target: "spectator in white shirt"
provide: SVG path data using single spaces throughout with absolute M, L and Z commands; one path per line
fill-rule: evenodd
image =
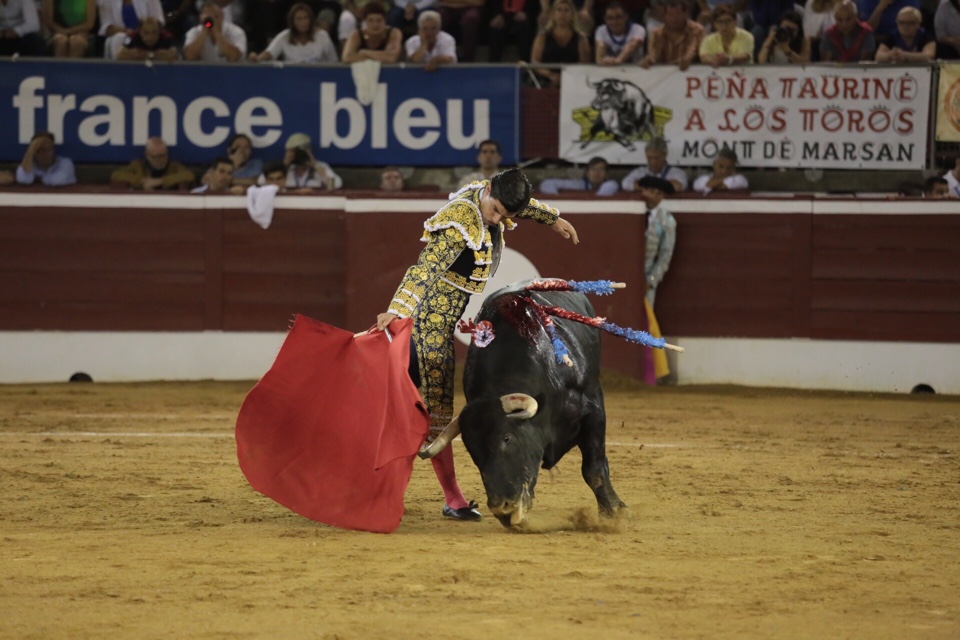
M 38 183 L 46 186 L 55 187 L 72 185 L 77 182 L 73 162 L 68 158 L 56 155 L 54 150 L 55 142 L 53 135 L 45 130 L 34 135 L 16 171 L 16 183 L 23 185 L 33 185 Z
M 596 52 L 596 61 L 597 65 L 610 66 L 638 62 L 643 54 L 643 46 L 646 34 L 644 27 L 630 21 L 625 10 L 620 3 L 615 0 L 607 5 L 604 14 L 604 24 L 598 27 L 595 32 Z
M 342 188 L 343 184 L 342 178 L 334 172 L 329 164 L 315 159 L 312 152 L 310 137 L 304 133 L 294 133 L 286 140 L 285 149 L 284 163 L 288 168 L 286 187 L 334 190 Z
M 478 161 L 478 170 L 468 174 L 460 178 L 459 184 L 464 185 L 484 180 L 491 180 L 493 176 L 500 172 L 499 164 L 503 160 L 499 143 L 494 140 L 488 139 L 481 142 L 478 147 L 477 161 Z
M 246 26 L 245 17 L 245 8 L 243 2 L 235 2 L 232 0 L 209 0 L 214 2 L 223 10 L 224 22 L 235 24 L 243 28 Z M 196 0 L 195 5 L 195 12 L 199 14 L 202 10 L 203 6 L 208 0 Z
M 33 0 L 4 0 L 0 5 L 0 56 L 11 56 L 15 54 L 27 56 L 42 56 L 46 54 L 46 44 L 40 33 L 40 24 L 36 5 Z
M 686 173 L 678 167 L 672 166 L 667 163 L 667 156 L 668 146 L 666 140 L 662 138 L 653 138 L 646 143 L 645 150 L 647 165 L 642 165 L 631 171 L 622 179 L 621 186 L 622 190 L 629 192 L 639 191 L 638 181 L 648 175 L 668 180 L 673 184 L 675 192 L 681 192 L 686 190 L 688 186 L 688 179 Z
M 335 63 L 339 61 L 337 53 L 329 34 L 324 30 L 315 28 L 314 12 L 307 3 L 298 2 L 289 9 L 287 20 L 288 28 L 277 35 L 263 52 L 259 53 L 250 52 L 250 60 L 256 62 L 280 59 L 293 63 Z
M 441 15 L 435 11 L 429 10 L 421 12 L 418 21 L 418 35 L 413 36 L 406 41 L 405 46 L 407 58 L 410 62 L 419 63 L 425 63 L 426 71 L 432 71 L 445 64 L 453 64 L 457 62 L 456 49 L 456 42 L 452 35 L 441 30 Z
M 735 173 L 738 161 L 736 153 L 728 147 L 724 147 L 718 153 L 713 163 L 713 173 L 701 176 L 694 181 L 693 190 L 704 195 L 717 191 L 740 190 L 745 190 L 749 188 L 748 182 L 744 176 Z
M 835 24 L 833 13 L 836 0 L 806 0 L 803 15 L 803 33 L 811 39 L 811 51 L 814 61 L 819 60 L 819 44 L 827 29 Z
M 245 32 L 239 26 L 224 21 L 223 12 L 216 3 L 209 1 L 204 4 L 199 17 L 200 24 L 186 32 L 183 49 L 184 59 L 191 61 L 218 62 L 236 62 L 246 57 L 247 41 Z
M 339 41 L 339 46 L 341 51 L 350 35 L 359 28 L 360 23 L 362 19 L 360 15 L 361 10 L 356 0 L 341 0 L 342 8 L 338 18 L 337 31 L 337 37 Z
M 620 188 L 615 180 L 607 179 L 608 171 L 607 161 L 601 157 L 593 157 L 588 163 L 584 177 L 576 179 L 563 179 L 551 178 L 543 180 L 538 190 L 545 194 L 556 195 L 562 190 L 571 191 L 581 191 L 590 192 L 597 196 L 613 196 Z

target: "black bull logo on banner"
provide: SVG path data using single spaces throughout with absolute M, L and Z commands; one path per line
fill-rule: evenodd
M 653 105 L 643 90 L 631 82 L 616 79 L 606 78 L 595 83 L 587 82 L 596 92 L 590 106 L 597 112 L 588 135 L 581 145 L 582 150 L 600 134 L 606 133 L 628 150 L 632 151 L 636 148 L 631 139 L 638 139 L 645 133 L 654 136 L 654 110 Z

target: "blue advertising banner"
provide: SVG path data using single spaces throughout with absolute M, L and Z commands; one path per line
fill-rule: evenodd
M 434 166 L 475 164 L 477 144 L 487 138 L 500 141 L 506 166 L 518 160 L 518 70 L 501 67 L 445 67 L 429 74 L 421 68 L 382 68 L 376 85 L 364 86 L 362 105 L 349 67 L 315 67 L 236 64 L 217 66 L 189 64 L 160 65 L 15 61 L 0 64 L 0 161 L 19 161 L 34 133 L 45 129 L 54 134 L 60 154 L 82 163 L 124 163 L 139 156 L 148 137 L 159 135 L 167 142 L 176 161 L 201 164 L 225 153 L 227 140 L 235 133 L 249 134 L 261 160 L 282 159 L 284 140 L 295 132 L 310 135 L 317 157 L 333 165 L 389 165 Z

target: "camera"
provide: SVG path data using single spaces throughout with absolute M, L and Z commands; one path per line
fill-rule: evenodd
M 213 27 L 214 23 L 211 19 L 208 19 L 203 22 L 203 26 L 207 29 L 211 29 Z
M 786 43 L 791 41 L 793 37 L 792 31 L 786 28 L 778 27 L 775 32 L 775 40 L 780 43 Z

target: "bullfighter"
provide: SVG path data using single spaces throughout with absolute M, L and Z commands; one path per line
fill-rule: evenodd
M 530 197 L 531 184 L 519 169 L 510 169 L 497 174 L 490 179 L 471 183 L 450 195 L 449 202 L 424 223 L 422 241 L 426 243 L 416 264 L 408 268 L 386 312 L 377 315 L 376 327 L 382 331 L 396 318 L 414 318 L 411 357 L 411 376 L 417 384 L 430 415 L 430 441 L 453 419 L 454 379 L 454 330 L 471 294 L 481 293 L 487 281 L 496 270 L 504 245 L 504 231 L 515 227 L 514 218 L 530 219 L 549 226 L 576 245 L 579 241 L 575 227 L 560 217 L 557 210 Z M 479 521 L 482 517 L 475 502 L 466 500 L 457 483 L 452 450 L 447 448 L 431 460 L 446 499 L 441 515 L 448 518 L 464 521 Z

